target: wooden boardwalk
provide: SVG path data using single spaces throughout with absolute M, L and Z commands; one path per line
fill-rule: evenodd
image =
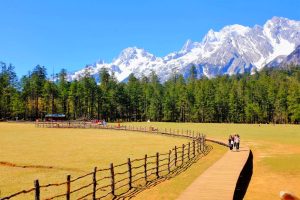
M 229 151 L 219 160 L 202 174 L 179 196 L 178 200 L 233 200 L 235 188 L 240 174 L 250 154 L 250 150 L 246 147 L 242 147 L 239 152 L 233 151 Z

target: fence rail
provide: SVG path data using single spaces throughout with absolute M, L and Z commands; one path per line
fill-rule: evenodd
M 145 185 L 150 182 L 167 176 L 178 169 L 186 163 L 194 159 L 205 151 L 207 147 L 206 141 L 214 142 L 226 146 L 228 146 L 224 143 L 205 138 L 205 135 L 187 130 L 188 131 L 166 129 L 162 130 L 144 127 L 124 126 L 101 126 L 89 123 L 51 122 L 39 122 L 35 124 L 37 127 L 58 128 L 88 128 L 107 129 L 131 131 L 135 131 L 156 134 L 160 134 L 191 139 L 191 142 L 184 144 L 181 146 L 176 146 L 167 152 L 163 153 L 158 152 L 154 155 L 146 155 L 142 158 L 132 159 L 128 158 L 127 162 L 115 165 L 111 163 L 109 168 L 99 169 L 95 166 L 94 171 L 80 176 L 72 178 L 71 175 L 68 175 L 65 182 L 59 183 L 53 183 L 45 185 L 40 185 L 39 180 L 34 180 L 34 187 L 29 189 L 20 191 L 5 197 L 0 198 L 2 200 L 8 200 L 21 195 L 28 194 L 34 195 L 35 200 L 46 199 L 68 199 L 93 199 L 114 198 L 129 191 L 133 188 L 139 187 L 141 185 Z M 43 192 L 53 195 L 57 191 L 63 191 L 57 187 L 65 186 L 65 192 L 60 193 L 49 197 L 44 197 Z M 76 184 L 76 183 L 81 181 L 81 183 Z

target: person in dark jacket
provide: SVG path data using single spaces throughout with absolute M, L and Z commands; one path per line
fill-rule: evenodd
M 228 143 L 230 150 L 234 149 L 233 148 L 233 137 L 230 135 L 229 134 Z
M 236 149 L 238 152 L 240 145 L 240 136 L 238 135 L 237 134 L 235 140 L 236 145 Z

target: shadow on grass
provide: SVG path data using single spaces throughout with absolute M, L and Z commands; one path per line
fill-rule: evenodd
M 209 145 L 206 146 L 208 147 L 204 150 L 194 158 L 183 164 L 171 172 L 170 173 L 170 174 L 164 176 L 157 179 L 152 180 L 147 182 L 146 185 L 135 187 L 129 191 L 119 194 L 114 198 L 112 199 L 131 199 L 133 198 L 138 194 L 159 184 L 165 181 L 173 178 L 177 176 L 188 169 L 188 168 L 199 160 L 203 157 L 207 155 L 213 148 L 213 146 Z

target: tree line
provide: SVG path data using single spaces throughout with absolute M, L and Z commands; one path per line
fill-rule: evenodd
M 29 73 L 18 80 L 13 65 L 0 62 L 0 119 L 5 120 L 23 119 L 28 120 L 43 119 L 47 113 L 64 113 L 68 119 L 86 120 L 95 119 L 104 119 L 108 121 L 142 121 L 197 122 L 252 123 L 300 123 L 300 66 L 292 66 L 285 69 L 265 69 L 253 75 L 247 74 L 231 76 L 225 75 L 210 79 L 204 77 L 197 79 L 195 67 L 191 68 L 190 75 L 186 80 L 182 75 L 174 74 L 168 81 L 161 83 L 158 77 L 153 71 L 149 77 L 136 78 L 132 73 L 128 78 L 127 82 L 118 82 L 115 76 L 105 69 L 101 69 L 97 77 L 91 75 L 88 70 L 78 80 L 68 81 L 68 73 L 64 68 L 52 79 L 47 78 L 47 72 L 44 66 L 38 65 Z

